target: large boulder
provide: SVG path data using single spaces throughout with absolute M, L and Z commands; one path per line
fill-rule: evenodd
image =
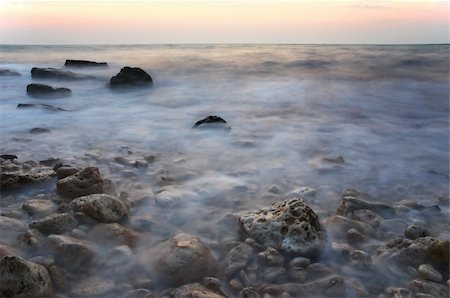
M 44 266 L 30 262 L 18 256 L 5 256 L 0 262 L 0 297 L 39 297 L 41 298 L 52 297 L 52 284 L 48 272 Z
M 30 228 L 36 229 L 44 234 L 62 234 L 70 231 L 75 228 L 78 224 L 77 220 L 69 213 L 56 213 L 37 220 L 30 223 Z
M 56 175 L 52 168 L 43 166 L 29 166 L 29 163 L 24 168 L 23 164 L 13 163 L 9 160 L 2 160 L 1 162 L 0 189 L 13 188 L 29 184 L 38 183 L 46 181 L 50 179 Z
M 106 67 L 109 65 L 105 62 L 97 62 L 85 60 L 70 60 L 70 59 L 65 61 L 65 66 L 68 67 Z
M 270 207 L 244 213 L 239 217 L 239 221 L 243 229 L 248 235 L 256 240 L 266 247 L 271 247 L 282 250 L 286 252 L 305 255 L 317 253 L 324 241 L 324 236 L 319 221 L 318 217 L 311 208 L 304 203 L 303 199 L 299 198 L 293 198 L 285 201 L 275 203 Z
M 91 76 L 78 74 L 70 71 L 53 68 L 43 68 L 33 67 L 31 70 L 31 74 L 32 78 L 45 79 L 49 79 L 70 80 L 80 80 L 94 78 Z
M 95 259 L 97 255 L 94 246 L 89 242 L 81 240 L 71 237 L 63 235 L 51 235 L 47 237 L 46 245 L 50 252 L 52 252 L 63 265 L 68 268 L 78 268 L 90 263 Z
M 105 190 L 105 184 L 103 180 L 97 167 L 88 167 L 72 175 L 65 178 L 61 179 L 57 182 L 57 190 L 59 194 L 65 197 L 72 199 L 79 197 L 88 195 L 93 194 L 103 193 Z
M 27 85 L 27 94 L 30 96 L 38 98 L 54 98 L 67 97 L 71 95 L 71 90 L 67 88 L 55 88 L 51 86 L 42 84 L 33 84 L 35 83 Z
M 217 129 L 230 130 L 231 128 L 227 123 L 225 120 L 218 116 L 212 115 L 213 116 L 210 115 L 196 122 L 193 126 L 193 128 L 200 129 Z
M 216 260 L 207 246 L 196 236 L 188 234 L 179 234 L 171 238 L 160 243 L 151 249 L 145 254 L 144 259 L 151 273 L 161 281 L 170 285 L 179 286 L 194 281 L 200 281 L 203 277 L 212 275 L 216 266 Z
M 119 73 L 111 78 L 109 85 L 111 88 L 130 87 L 149 87 L 153 86 L 153 81 L 150 75 L 140 68 L 136 67 L 128 67 L 128 66 L 121 69 Z
M 82 212 L 86 215 L 95 219 L 101 222 L 108 223 L 112 223 L 120 221 L 123 218 L 128 215 L 128 208 L 121 200 L 106 194 L 91 194 L 93 195 L 83 196 L 76 199 L 71 202 L 71 206 L 75 212 Z

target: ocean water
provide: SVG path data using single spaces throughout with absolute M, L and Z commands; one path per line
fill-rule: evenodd
M 335 212 L 342 191 L 350 187 L 367 192 L 377 201 L 393 204 L 405 199 L 430 205 L 435 204 L 437 196 L 449 196 L 449 45 L 360 46 L 352 45 L 125 45 L 111 46 L 4 46 L 0 47 L 0 68 L 11 68 L 20 72 L 22 77 L 0 77 L 0 153 L 17 154 L 21 160 L 40 160 L 54 157 L 77 166 L 95 165 L 123 191 L 144 193 L 152 198 L 162 192 L 181 201 L 182 207 L 146 205 L 142 208 L 181 231 L 196 233 L 208 241 L 221 241 L 223 230 L 218 225 L 225 214 L 267 206 L 300 187 L 315 188 L 316 194 L 305 199 L 322 219 Z M 79 81 L 39 80 L 30 78 L 31 67 L 63 67 L 65 59 L 82 59 L 108 62 L 109 68 L 74 69 L 75 72 L 93 75 L 94 79 Z M 140 67 L 149 73 L 154 81 L 154 88 L 114 93 L 105 84 L 124 66 Z M 72 97 L 59 99 L 37 99 L 26 96 L 26 85 L 33 82 L 71 88 Z M 152 154 L 157 158 L 147 169 L 134 169 L 136 177 L 123 176 L 122 168 L 113 162 L 116 156 L 139 159 Z M 207 115 L 218 115 L 227 121 L 232 128 L 230 132 L 191 129 L 194 123 Z M 36 109 L 15 109 L 18 103 L 46 103 L 71 111 L 59 112 Z M 158 185 L 157 178 L 161 174 L 171 176 L 175 182 L 167 186 Z M 429 222 L 437 233 L 446 229 L 449 223 Z M 50 134 L 29 134 L 33 127 L 50 128 Z M 322 159 L 342 156 L 346 162 L 337 164 Z M 275 186 L 280 196 L 268 191 Z

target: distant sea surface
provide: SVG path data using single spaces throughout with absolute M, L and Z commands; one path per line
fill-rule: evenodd
M 180 179 L 182 188 L 211 195 L 238 186 L 253 194 L 244 209 L 267 205 L 261 195 L 274 185 L 284 194 L 297 187 L 307 186 L 317 189 L 316 201 L 311 203 L 330 213 L 337 204 L 337 195 L 347 187 L 366 191 L 380 200 L 392 202 L 407 198 L 424 198 L 436 195 L 448 195 L 449 171 L 449 45 L 360 46 L 334 45 L 159 45 L 75 46 L 24 46 L 2 45 L 0 49 L 0 67 L 16 69 L 22 77 L 0 77 L 0 152 L 18 155 L 21 160 L 38 160 L 53 157 L 77 164 L 89 163 L 89 155 L 104 161 L 104 174 L 108 175 L 108 160 L 120 154 L 143 155 L 156 154 L 157 162 L 151 172 L 167 171 L 175 175 L 192 175 L 195 179 Z M 31 67 L 49 67 L 62 68 L 66 59 L 83 59 L 109 63 L 109 68 L 72 70 L 80 73 L 94 75 L 95 79 L 79 81 L 39 80 L 30 78 Z M 122 92 L 113 92 L 105 84 L 124 66 L 139 66 L 153 77 L 154 89 Z M 34 82 L 72 89 L 72 97 L 59 99 L 37 99 L 26 96 L 26 85 Z M 192 124 L 208 115 L 218 115 L 227 121 L 232 128 L 230 132 L 192 130 Z M 57 112 L 39 109 L 15 109 L 19 103 L 46 103 L 71 111 Z M 29 132 L 34 127 L 49 128 L 51 133 L 34 135 Z M 344 163 L 338 164 L 326 160 L 343 156 Z

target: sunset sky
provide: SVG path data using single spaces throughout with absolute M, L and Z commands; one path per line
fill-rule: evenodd
M 0 0 L 0 44 L 148 44 L 171 43 L 396 43 L 449 43 L 448 29 L 449 1 L 444 1 L 306 1 L 151 1 L 20 1 Z

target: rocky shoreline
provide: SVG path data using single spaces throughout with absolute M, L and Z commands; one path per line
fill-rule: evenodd
M 210 229 L 218 231 L 227 230 L 221 240 L 213 241 L 204 234 L 195 235 L 183 231 L 183 222 L 173 229 L 173 218 L 166 222 L 156 219 L 157 214 L 175 214 L 190 207 L 191 202 L 164 195 L 164 187 L 176 184 L 176 179 L 162 173 L 152 183 L 162 189 L 144 197 L 137 187 L 136 193 L 123 190 L 123 186 L 132 182 L 155 158 L 150 156 L 133 160 L 123 157 L 115 157 L 110 163 L 121 169 L 124 184 L 120 185 L 114 178 L 104 177 L 95 163 L 84 167 L 67 164 L 57 159 L 41 161 L 21 161 L 11 154 L 0 157 L 2 198 L 1 203 L 0 228 L 2 235 L 0 247 L 0 297 L 265 297 L 447 297 L 449 290 L 449 243 L 448 230 L 438 234 L 426 225 L 431 218 L 449 222 L 441 208 L 448 208 L 448 198 L 440 197 L 437 205 L 427 206 L 406 200 L 392 205 L 378 203 L 366 193 L 350 189 L 342 192 L 337 210 L 324 217 L 307 204 L 307 197 L 315 194 L 312 188 L 280 196 L 271 206 L 236 213 L 226 212 L 219 221 L 223 227 L 205 223 Z M 23 191 L 29 189 L 42 189 L 40 194 L 27 196 Z

